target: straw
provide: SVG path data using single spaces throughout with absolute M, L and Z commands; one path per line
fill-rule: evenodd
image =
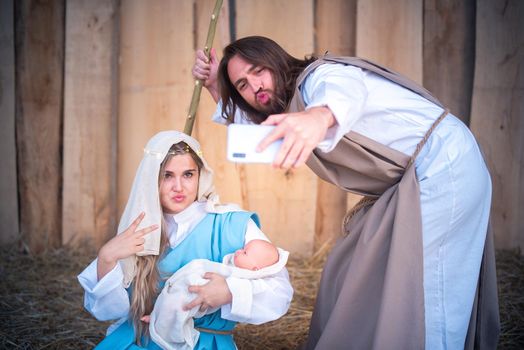
M 110 323 L 97 321 L 83 309 L 83 291 L 75 277 L 96 257 L 96 252 L 87 250 L 82 251 L 65 248 L 49 251 L 37 256 L 18 251 L 15 247 L 2 247 L 0 253 L 0 349 L 91 349 L 102 340 Z M 288 313 L 278 320 L 262 325 L 238 325 L 234 332 L 234 338 L 240 350 L 261 349 L 295 349 L 306 340 L 308 330 L 321 272 L 329 248 L 326 244 L 314 257 L 303 258 L 293 253 L 287 266 L 295 293 Z M 517 251 L 497 251 L 497 269 L 502 332 L 498 349 L 524 349 L 524 257 Z

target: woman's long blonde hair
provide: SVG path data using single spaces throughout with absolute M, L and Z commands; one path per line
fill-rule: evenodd
M 135 340 L 137 345 L 141 346 L 142 338 L 144 338 L 147 345 L 149 337 L 148 324 L 139 320 L 145 315 L 150 315 L 153 310 L 154 304 L 159 292 L 159 283 L 162 277 L 157 266 L 159 260 L 163 255 L 168 245 L 168 239 L 164 219 L 162 214 L 161 229 L 161 237 L 159 255 L 137 256 L 136 263 L 136 275 L 132 283 L 132 287 L 130 311 L 130 315 L 135 331 Z M 197 165 L 199 173 L 203 166 L 203 162 L 193 150 L 184 142 L 180 142 L 172 145 L 168 153 L 161 164 L 158 176 L 158 187 L 161 185 L 166 165 L 171 158 L 177 155 L 190 154 Z

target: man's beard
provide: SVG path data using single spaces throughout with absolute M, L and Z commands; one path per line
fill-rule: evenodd
M 280 105 L 275 99 L 271 98 L 268 104 L 264 105 L 259 105 L 258 111 L 263 114 L 267 115 L 268 116 L 274 114 L 278 114 L 283 112 L 283 108 Z
M 258 112 L 266 115 L 266 117 L 270 115 L 283 113 L 285 111 L 286 105 L 285 101 L 282 99 L 278 97 L 278 96 L 282 95 L 277 92 L 271 92 L 270 95 L 269 103 L 265 105 L 259 105 L 259 107 Z M 264 92 L 268 93 L 267 91 Z

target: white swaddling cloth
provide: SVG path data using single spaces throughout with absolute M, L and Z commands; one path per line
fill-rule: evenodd
M 196 298 L 197 294 L 188 292 L 188 285 L 204 285 L 210 281 L 202 277 L 207 272 L 218 273 L 226 278 L 230 276 L 247 279 L 257 279 L 267 277 L 277 273 L 285 267 L 290 253 L 278 247 L 279 261 L 273 265 L 254 271 L 235 267 L 233 263 L 234 254 L 229 254 L 225 256 L 222 263 L 213 262 L 206 259 L 195 259 L 178 270 L 167 280 L 163 289 L 156 301 L 150 320 L 149 329 L 152 340 L 165 350 L 180 350 L 193 349 L 198 340 L 200 332 L 194 329 L 193 318 L 198 318 L 216 311 L 220 308 L 208 309 L 204 312 L 200 311 L 198 306 L 186 311 L 182 308 Z

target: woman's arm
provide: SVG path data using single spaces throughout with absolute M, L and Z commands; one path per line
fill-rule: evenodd
M 112 270 L 106 273 L 102 279 L 98 280 L 97 274 L 98 262 L 97 258 L 77 277 L 85 292 L 84 295 L 84 308 L 100 321 L 113 320 L 124 317 L 128 315 L 130 305 L 127 291 L 123 286 L 123 271 L 117 263 Z
M 293 294 L 293 289 L 290 283 L 287 270 L 285 268 L 278 273 L 269 277 L 251 280 L 232 277 L 227 278 L 227 282 L 232 295 L 232 303 L 223 305 L 221 314 L 223 318 L 228 320 L 253 324 L 260 324 L 278 319 L 284 315 L 289 308 Z
M 203 276 L 211 282 L 200 286 L 194 285 L 189 287 L 189 291 L 199 295 L 192 302 L 185 306 L 186 311 L 198 305 L 202 312 L 209 308 L 221 307 L 221 316 L 228 320 L 248 323 L 259 324 L 274 320 L 285 314 L 289 307 L 293 293 L 287 270 L 284 269 L 278 273 L 269 277 L 257 279 L 247 279 L 232 277 L 225 278 L 218 274 L 208 272 Z M 245 242 L 255 239 L 269 240 L 253 221 L 249 219 L 245 236 Z
M 159 225 L 152 225 L 142 229 L 138 230 L 137 229 L 145 214 L 141 213 L 125 231 L 114 237 L 102 246 L 99 252 L 97 259 L 90 264 L 77 278 L 85 291 L 84 304 L 85 308 L 96 318 L 100 320 L 110 320 L 125 317 L 129 310 L 129 297 L 123 285 L 123 272 L 117 261 L 124 259 L 143 250 L 145 241 L 144 236 L 156 229 Z
M 279 318 L 285 314 L 289 308 L 293 294 L 293 289 L 289 280 L 287 269 L 285 268 L 278 273 L 268 277 L 257 279 L 244 279 L 230 276 L 226 280 L 232 296 L 232 302 L 222 306 L 222 317 L 229 320 L 234 321 L 255 324 L 259 324 L 271 321 Z M 247 227 L 245 239 L 246 243 L 254 239 L 269 240 L 253 221 L 249 219 Z

